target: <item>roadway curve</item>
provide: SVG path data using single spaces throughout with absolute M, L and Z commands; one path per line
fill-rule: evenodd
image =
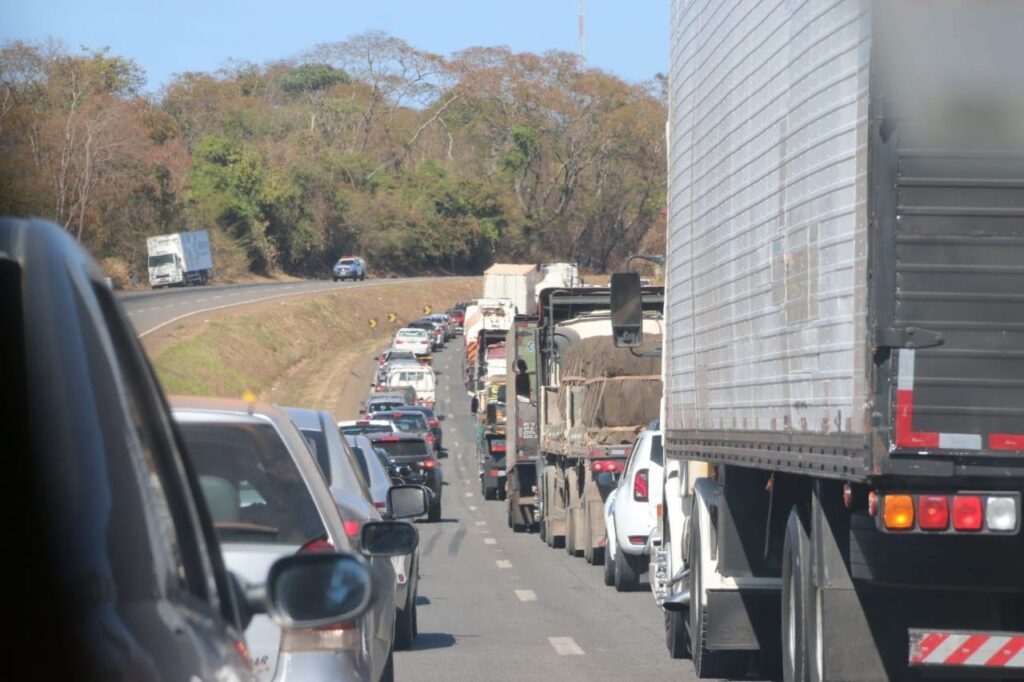
M 140 338 L 166 325 L 193 315 L 278 298 L 306 294 L 323 293 L 347 289 L 416 282 L 424 278 L 395 278 L 391 279 L 375 279 L 357 282 L 336 282 L 324 280 L 304 280 L 285 282 L 192 287 L 139 292 L 125 292 L 120 295 L 120 300 Z

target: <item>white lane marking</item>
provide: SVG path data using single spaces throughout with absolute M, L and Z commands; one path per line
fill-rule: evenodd
M 548 640 L 558 655 L 562 656 L 573 655 L 584 655 L 584 652 L 572 637 L 549 637 Z
M 203 302 L 207 300 L 206 296 L 202 298 L 200 298 L 196 299 L 196 302 Z
M 477 507 L 475 506 L 469 506 L 469 510 L 472 511 L 476 511 L 477 509 Z
M 512 563 L 507 560 L 497 560 L 496 563 L 497 567 L 501 569 L 508 569 L 512 568 Z
M 484 543 L 485 544 L 490 545 L 494 545 L 497 543 L 497 539 L 488 537 L 483 539 Z
M 517 597 L 520 601 L 526 602 L 537 601 L 537 596 L 535 592 L 531 590 L 514 590 Z
M 477 526 L 484 526 L 488 523 L 485 521 L 479 521 L 475 522 Z
M 466 497 L 472 497 L 474 493 L 472 492 L 466 492 Z M 469 482 L 470 481 L 466 481 L 467 485 Z

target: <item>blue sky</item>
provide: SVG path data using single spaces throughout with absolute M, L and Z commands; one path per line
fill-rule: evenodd
M 40 41 L 53 36 L 69 46 L 110 47 L 114 54 L 135 59 L 147 72 L 150 90 L 156 90 L 178 71 L 213 71 L 231 58 L 260 63 L 295 56 L 318 43 L 338 41 L 370 29 L 382 29 L 422 49 L 444 54 L 475 45 L 508 45 L 515 51 L 577 50 L 577 0 L 353 0 L 276 2 L 265 0 L 0 0 L 0 40 Z M 586 0 L 586 62 L 632 81 L 644 80 L 667 70 L 669 0 Z

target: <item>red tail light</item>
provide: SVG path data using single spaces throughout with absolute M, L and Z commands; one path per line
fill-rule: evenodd
M 502 471 L 495 469 L 493 469 L 489 471 L 489 476 L 492 477 L 496 478 L 500 477 L 503 473 Z
M 356 538 L 360 533 L 362 522 L 358 520 L 345 519 L 343 522 L 344 529 L 347 536 L 351 539 Z
M 419 464 L 422 468 L 429 469 L 434 469 L 437 463 L 432 459 L 428 459 L 420 462 Z
M 647 536 L 628 536 L 628 539 L 631 544 L 637 545 L 641 545 L 646 544 L 647 540 Z
M 648 501 L 648 469 L 642 469 L 637 471 L 634 478 L 633 495 L 635 501 L 646 502 Z
M 379 502 L 379 501 L 374 503 L 375 508 L 379 510 L 386 510 L 387 508 L 387 503 L 385 502 Z
M 434 418 L 428 421 L 428 423 L 431 428 L 435 428 L 439 426 L 440 425 L 440 421 L 438 419 Z
M 505 445 L 496 445 L 491 448 L 492 452 L 506 452 L 507 450 L 507 446 Z
M 919 527 L 924 530 L 947 530 L 949 523 L 949 508 L 946 496 L 930 495 L 923 495 L 918 498 L 918 509 L 917 514 Z
M 591 462 L 591 470 L 598 473 L 605 472 L 609 472 L 613 473 L 623 471 L 624 467 L 624 462 L 621 460 L 615 460 L 609 459 L 607 460 L 598 460 Z
M 321 538 L 316 538 L 301 546 L 297 552 L 299 554 L 311 553 L 334 552 L 335 548 L 331 542 L 322 536 Z
M 982 529 L 984 514 L 981 498 L 974 496 L 954 496 L 952 508 L 953 526 L 958 531 L 977 531 Z
M 429 433 L 425 436 L 426 439 L 429 443 L 433 443 L 435 438 L 433 434 Z

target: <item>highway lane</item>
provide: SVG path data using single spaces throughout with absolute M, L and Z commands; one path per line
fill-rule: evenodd
M 458 339 L 434 357 L 438 374 L 438 413 L 446 415 L 444 430 L 450 458 L 442 460 L 445 482 L 441 523 L 419 522 L 421 561 L 419 635 L 414 650 L 396 653 L 396 679 L 421 681 L 484 680 L 488 682 L 532 680 L 564 682 L 606 680 L 694 680 L 692 662 L 669 659 L 664 642 L 663 617 L 648 590 L 621 594 L 603 585 L 601 568 L 587 565 L 581 558 L 570 558 L 565 551 L 548 549 L 535 534 L 514 534 L 507 526 L 504 502 L 485 501 L 481 495 L 475 453 L 475 426 L 461 382 L 462 373 Z
M 358 282 L 335 282 L 328 280 L 302 280 L 298 281 L 177 288 L 140 292 L 121 293 L 119 297 L 140 338 L 170 323 L 198 313 L 212 311 L 281 297 L 341 290 L 347 288 L 361 288 L 391 284 L 419 282 L 425 278 L 395 278 L 391 279 L 374 279 Z

